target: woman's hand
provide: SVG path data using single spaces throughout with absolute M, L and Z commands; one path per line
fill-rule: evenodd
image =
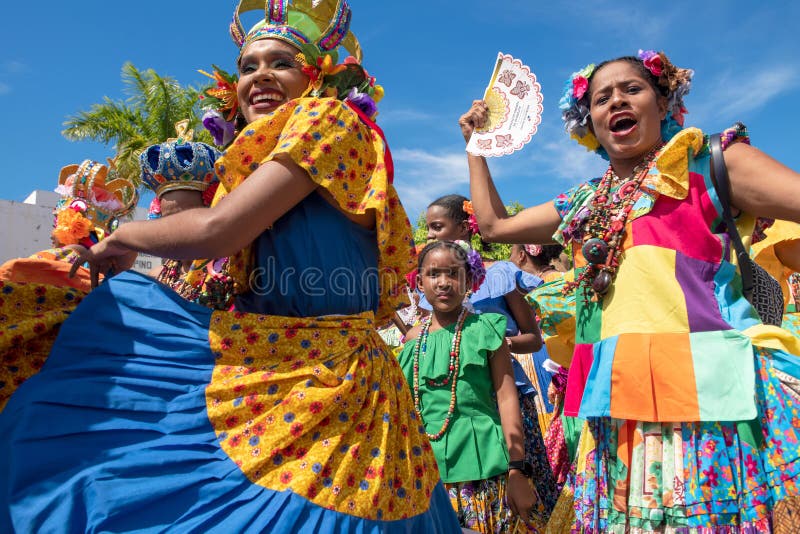
M 128 270 L 134 265 L 138 252 L 130 249 L 121 244 L 111 235 L 93 246 L 80 252 L 80 257 L 72 266 L 68 277 L 73 277 L 79 268 L 85 263 L 89 263 L 92 288 L 97 287 L 101 273 L 107 277 Z
M 489 113 L 487 104 L 482 100 L 474 100 L 469 111 L 460 117 L 459 124 L 463 137 L 464 135 L 465 142 L 469 142 L 470 137 L 475 129 L 483 127 L 487 122 Z
M 507 500 L 509 507 L 514 514 L 518 516 L 527 523 L 538 499 L 529 479 L 519 470 L 512 470 L 508 472 L 507 487 Z

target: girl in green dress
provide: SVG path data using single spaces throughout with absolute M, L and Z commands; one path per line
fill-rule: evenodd
M 399 360 L 412 391 L 414 402 L 432 446 L 440 472 L 462 526 L 485 533 L 527 531 L 546 522 L 539 499 L 530 482 L 531 468 L 525 459 L 523 427 L 509 349 L 505 341 L 506 317 L 489 312 L 478 315 L 468 313 L 463 304 L 468 289 L 476 290 L 486 274 L 480 256 L 463 241 L 435 241 L 426 246 L 419 255 L 417 283 L 432 307 L 431 315 L 409 332 Z

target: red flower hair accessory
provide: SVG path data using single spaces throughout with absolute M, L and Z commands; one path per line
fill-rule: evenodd
M 468 200 L 463 202 L 462 207 L 463 210 L 468 216 L 467 220 L 471 231 L 474 234 L 480 235 L 480 231 L 478 223 L 476 218 L 474 214 L 474 208 L 472 202 Z

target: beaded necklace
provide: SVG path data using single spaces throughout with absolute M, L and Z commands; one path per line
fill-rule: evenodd
M 227 273 L 227 258 L 222 264 L 222 268 L 208 277 L 202 285 L 195 287 L 186 281 L 186 274 L 182 267 L 182 260 L 165 260 L 157 279 L 160 282 L 166 284 L 185 299 L 213 309 L 223 310 L 229 308 L 234 294 L 233 289 L 233 280 Z
M 587 262 L 587 266 L 574 282 L 565 285 L 562 291 L 566 294 L 578 287 L 583 287 L 585 298 L 589 295 L 592 302 L 597 302 L 607 293 L 618 269 L 625 233 L 626 222 L 634 204 L 639 197 L 639 192 L 643 181 L 655 163 L 664 143 L 658 143 L 634 169 L 632 178 L 619 185 L 615 193 L 611 193 L 613 186 L 619 179 L 610 165 L 599 183 L 591 202 L 590 214 L 584 225 L 582 252 Z
M 441 387 L 450 384 L 451 388 L 451 394 L 449 408 L 442 428 L 435 434 L 426 433 L 429 439 L 435 441 L 443 437 L 449 426 L 455 409 L 456 399 L 456 387 L 460 363 L 459 356 L 462 333 L 467 311 L 463 306 L 457 319 L 450 351 L 449 359 L 448 374 L 443 380 L 439 381 L 428 379 L 427 382 L 429 386 Z M 419 383 L 419 360 L 421 353 L 427 353 L 427 343 L 431 320 L 430 316 L 424 320 L 421 332 L 415 343 L 413 354 L 413 394 L 415 408 L 421 419 Z

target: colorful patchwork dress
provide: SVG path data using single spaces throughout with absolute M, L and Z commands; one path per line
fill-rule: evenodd
M 785 498 L 797 495 L 800 469 L 800 407 L 786 392 L 778 374 L 800 377 L 799 340 L 779 328 L 763 325 L 751 305 L 743 298 L 737 267 L 729 261 L 732 249 L 727 235 L 719 230 L 721 207 L 709 177 L 710 160 L 706 137 L 697 128 L 687 128 L 668 142 L 643 184 L 627 223 L 620 266 L 610 292 L 597 304 L 577 293 L 577 342 L 570 368 L 564 413 L 589 419 L 579 446 L 575 492 L 576 530 L 583 532 L 770 532 L 773 509 Z M 555 199 L 555 205 L 564 222 L 554 237 L 562 243 L 581 243 L 581 232 L 598 180 L 592 180 Z M 741 236 L 752 235 L 754 218 L 743 214 L 738 221 Z M 575 265 L 579 272 L 586 264 L 580 246 L 574 246 Z
M 92 291 L 73 312 L 65 303 L 75 290 L 55 290 L 39 285 L 6 284 L 0 291 L 0 354 L 45 365 L 17 365 L 21 380 L 0 387 L 12 393 L 0 416 L 0 532 L 66 531 L 297 532 L 460 532 L 459 527 L 399 365 L 374 330 L 377 317 L 384 318 L 399 303 L 400 283 L 413 262 L 410 227 L 391 183 L 391 160 L 381 136 L 354 109 L 334 99 L 296 99 L 247 127 L 217 164 L 225 196 L 262 163 L 282 153 L 300 165 L 328 196 L 315 191 L 263 232 L 249 250 L 232 258 L 232 273 L 246 290 L 236 297 L 236 311 L 214 311 L 183 299 L 166 286 L 131 271 L 114 278 Z M 16 308 L 32 309 L 57 309 L 62 328 L 48 355 L 47 346 L 15 353 L 11 335 L 23 330 L 22 346 L 39 319 L 11 314 Z M 339 209 L 353 213 L 375 209 L 376 229 L 365 229 L 351 222 Z

